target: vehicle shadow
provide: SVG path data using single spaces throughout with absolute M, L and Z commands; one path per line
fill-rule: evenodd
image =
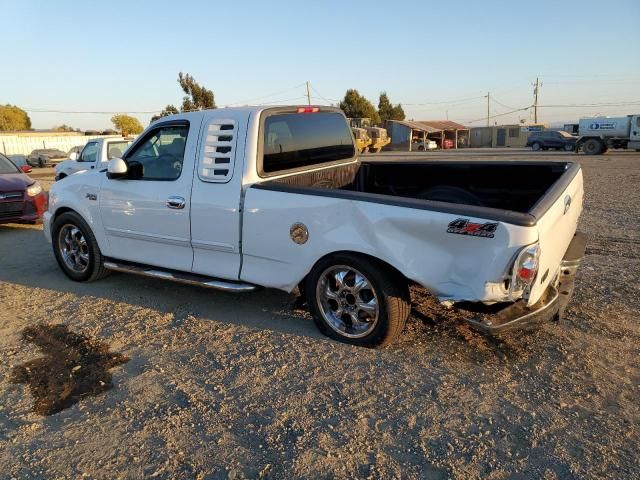
M 62 272 L 56 262 L 50 246 L 43 237 L 42 227 L 37 225 L 2 225 L 0 229 L 0 282 L 80 296 L 88 302 L 95 298 L 151 309 L 163 313 L 172 313 L 177 317 L 183 318 L 190 315 L 200 318 L 286 333 L 325 339 L 316 329 L 310 316 L 299 308 L 295 308 L 296 296 L 272 289 L 262 289 L 251 293 L 237 294 L 218 291 L 166 281 L 127 274 L 115 273 L 99 281 L 91 283 L 80 283 L 69 280 Z

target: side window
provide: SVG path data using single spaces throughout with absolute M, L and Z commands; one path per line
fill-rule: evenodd
M 182 171 L 186 141 L 189 127 L 185 124 L 160 126 L 147 134 L 125 158 L 129 168 L 129 179 L 140 180 L 172 181 L 179 178 Z
M 98 147 L 96 142 L 88 142 L 82 151 L 82 152 L 78 161 L 83 162 L 95 162 L 97 157 Z

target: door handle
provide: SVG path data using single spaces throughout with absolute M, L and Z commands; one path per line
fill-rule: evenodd
M 175 209 L 183 209 L 185 206 L 185 200 L 183 197 L 179 196 L 171 196 L 167 199 L 166 204 L 167 208 Z

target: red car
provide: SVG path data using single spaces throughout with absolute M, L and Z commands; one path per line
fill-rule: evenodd
M 24 173 L 4 155 L 0 154 L 0 224 L 7 223 L 20 223 L 33 222 L 39 220 L 48 207 L 48 197 L 39 184 Z

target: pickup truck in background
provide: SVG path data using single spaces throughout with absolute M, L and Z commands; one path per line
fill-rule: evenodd
M 108 137 L 96 138 L 88 141 L 79 154 L 75 152 L 70 153 L 69 160 L 58 163 L 55 167 L 55 179 L 56 181 L 78 172 L 83 171 L 106 168 L 108 161 L 113 158 L 120 158 L 134 139 L 133 137 L 112 136 Z
M 448 305 L 491 310 L 469 320 L 473 326 L 491 334 L 560 316 L 571 295 L 576 271 L 584 252 L 584 236 L 576 233 L 583 197 L 583 180 L 579 164 L 570 162 L 359 161 L 349 125 L 341 110 L 327 106 L 226 108 L 179 114 L 156 120 L 139 136 L 121 158 L 110 159 L 107 168 L 69 177 L 51 187 L 49 208 L 43 218 L 45 237 L 51 242 L 55 258 L 66 275 L 76 281 L 95 281 L 111 271 L 127 272 L 233 292 L 249 292 L 260 286 L 292 291 L 298 286 L 320 330 L 332 338 L 356 345 L 375 346 L 388 344 L 400 335 L 410 311 L 409 284 L 418 283 Z

